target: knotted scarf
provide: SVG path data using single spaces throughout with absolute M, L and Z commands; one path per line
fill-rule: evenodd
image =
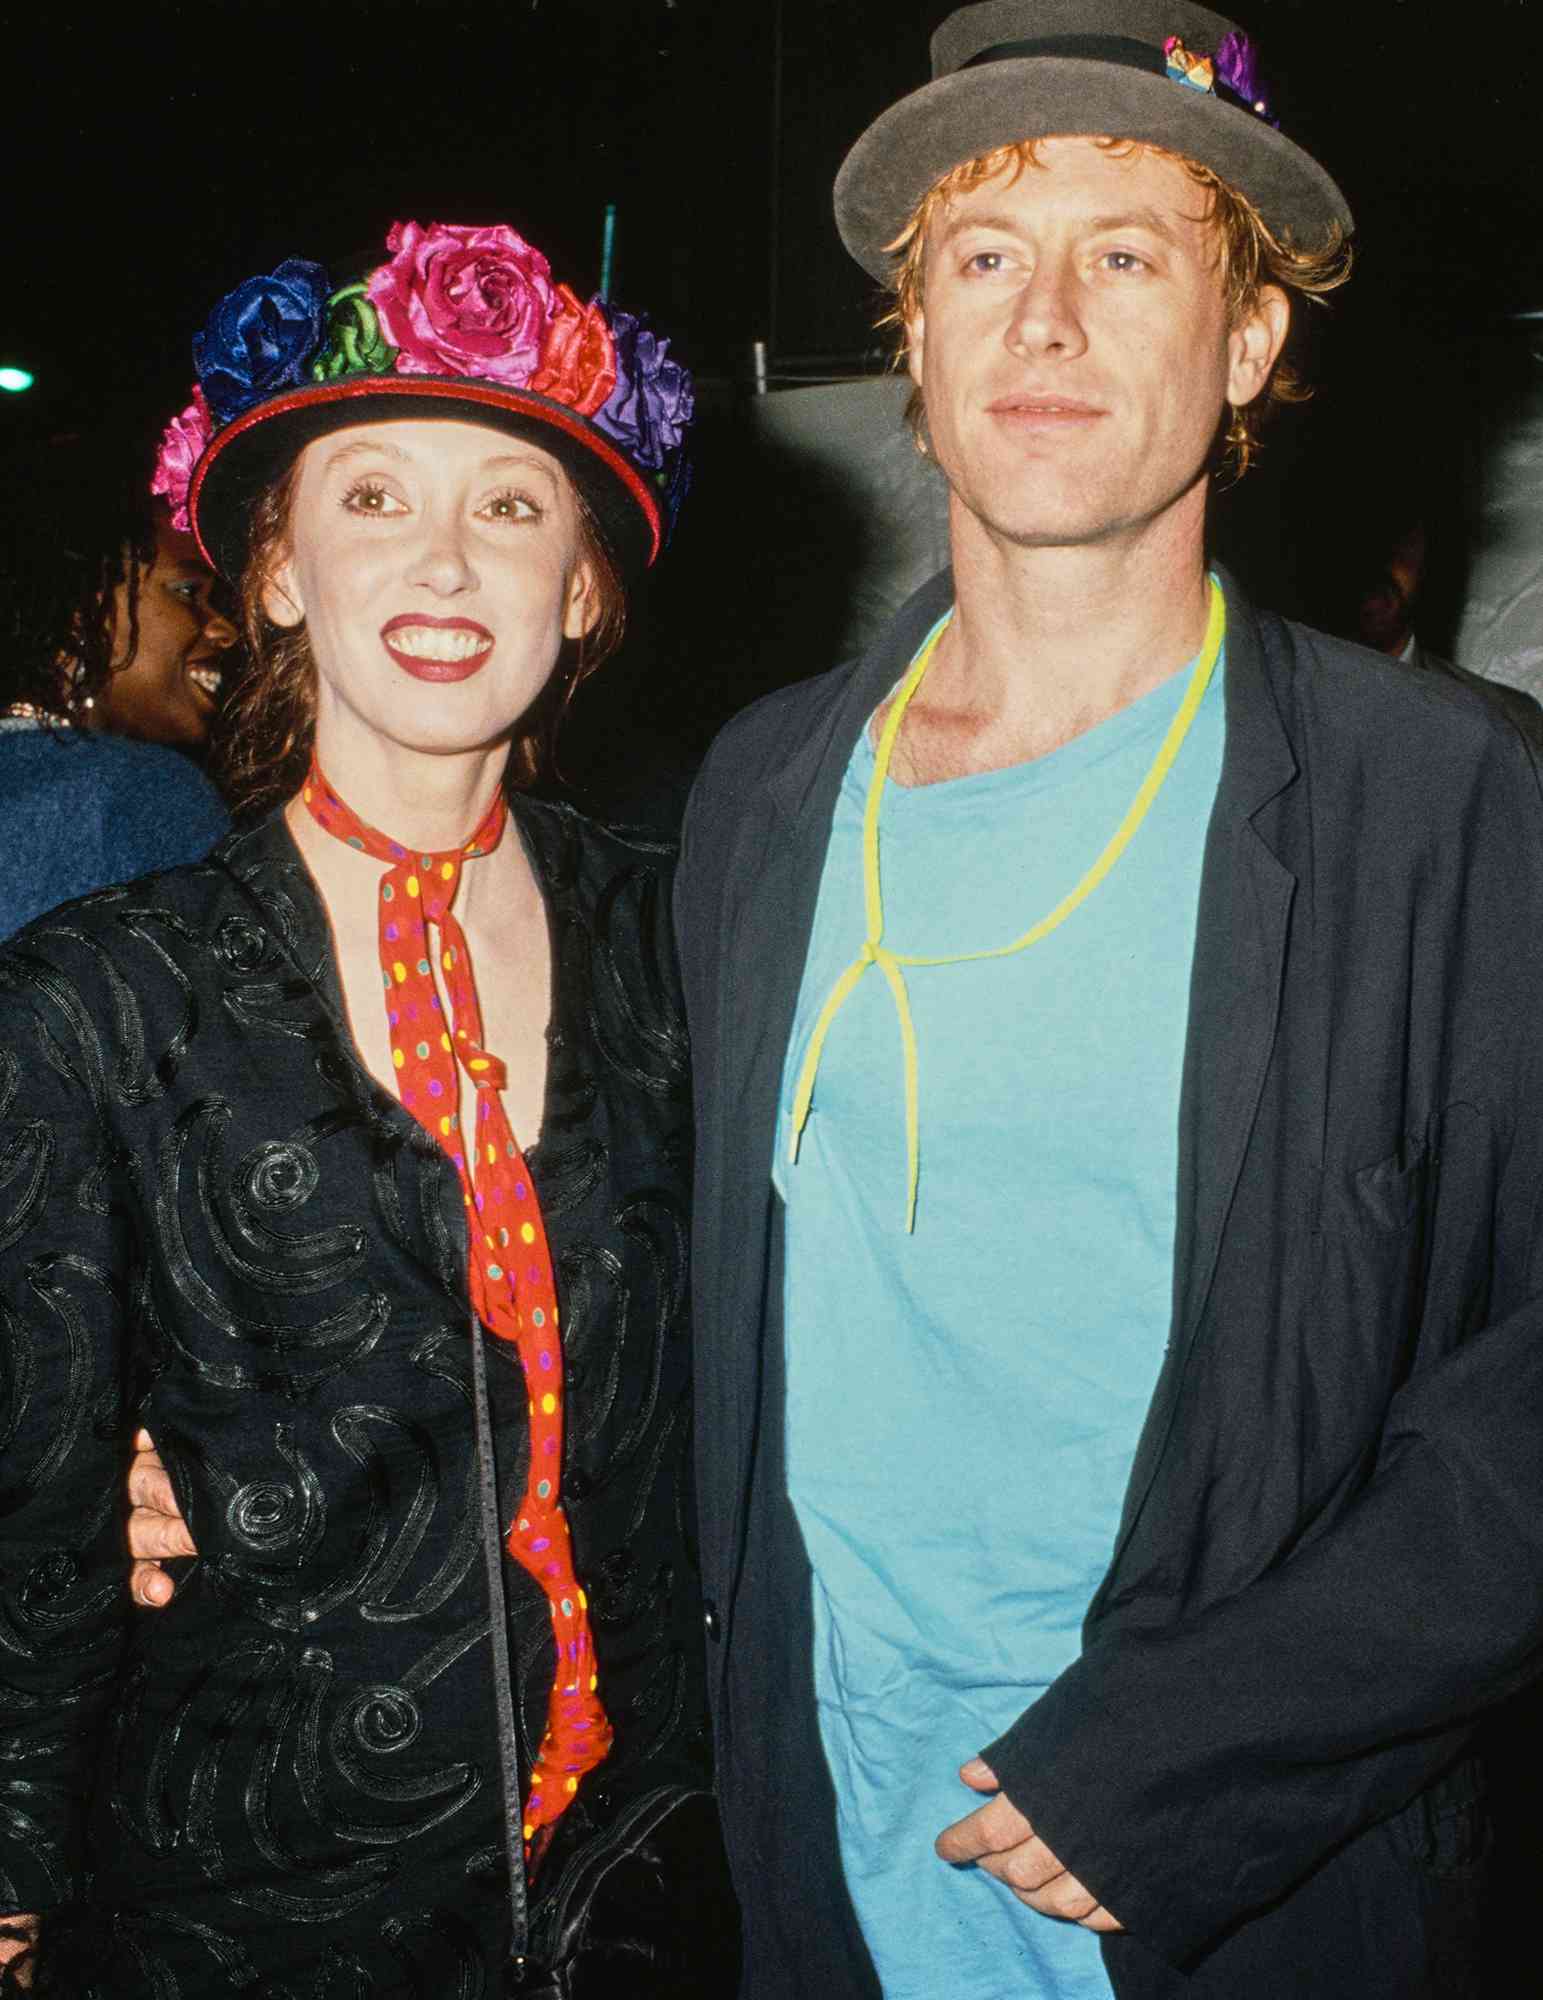
M 468 1223 L 470 1296 L 479 1320 L 495 1337 L 517 1346 L 529 1395 L 530 1465 L 525 1492 L 505 1546 L 540 1586 L 550 1605 L 558 1660 L 544 1735 L 530 1781 L 522 1828 L 527 1851 L 538 1830 L 552 1825 L 571 1802 L 581 1776 L 602 1761 L 611 1746 L 611 1728 L 600 1703 L 586 1597 L 575 1576 L 569 1530 L 559 1494 L 563 1430 L 563 1372 L 553 1267 L 536 1191 L 502 1105 L 506 1066 L 484 1047 L 480 1007 L 466 939 L 453 911 L 462 864 L 498 847 L 508 810 L 501 790 L 471 837 L 457 849 L 431 854 L 409 849 L 369 827 L 341 800 L 313 760 L 302 794 L 307 809 L 326 832 L 387 865 L 379 890 L 379 942 L 392 1054 L 401 1102 L 453 1160 L 460 1180 Z M 472 1130 L 461 1130 L 458 1064 L 474 1086 Z M 436 928 L 447 1019 L 433 967 L 430 927 Z

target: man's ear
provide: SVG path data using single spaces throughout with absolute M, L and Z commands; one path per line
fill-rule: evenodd
M 1227 400 L 1235 409 L 1253 401 L 1264 388 L 1284 344 L 1290 323 L 1290 304 L 1284 292 L 1275 285 L 1263 286 L 1252 311 L 1230 332 Z
M 264 612 L 274 625 L 293 630 L 303 622 L 305 615 L 303 601 L 295 574 L 292 558 L 286 555 L 264 578 L 261 595 Z
M 563 636 L 570 640 L 580 639 L 593 630 L 600 617 L 599 593 L 593 568 L 588 561 L 581 559 L 576 563 L 568 583 L 563 618 Z

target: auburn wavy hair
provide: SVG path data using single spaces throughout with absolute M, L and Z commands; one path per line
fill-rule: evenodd
M 1136 141 L 1100 137 L 1097 145 L 1118 157 L 1146 150 L 1180 165 L 1208 199 L 1202 219 L 1212 229 L 1230 326 L 1236 326 L 1254 310 L 1265 286 L 1278 286 L 1291 302 L 1320 304 L 1351 275 L 1352 251 L 1348 235 L 1337 225 L 1318 249 L 1300 248 L 1272 229 L 1252 200 L 1208 167 L 1188 157 Z M 926 245 L 931 225 L 950 202 L 1002 174 L 1014 181 L 1027 167 L 1041 168 L 1040 139 L 1028 139 L 1005 145 L 954 168 L 929 189 L 887 249 L 897 259 L 890 280 L 892 300 L 877 325 L 900 329 L 894 366 L 904 368 L 908 351 L 906 327 L 922 305 Z M 1305 401 L 1313 394 L 1300 362 L 1301 322 L 1293 309 L 1292 328 L 1263 391 L 1247 405 L 1230 407 L 1218 440 L 1217 470 L 1240 478 L 1257 454 L 1262 428 L 1281 406 Z M 925 405 L 919 386 L 912 393 L 905 415 L 919 449 L 926 453 Z
M 213 746 L 213 760 L 235 811 L 246 814 L 293 796 L 300 788 L 312 755 L 317 701 L 317 673 L 305 627 L 280 627 L 268 615 L 263 602 L 266 585 L 288 554 L 292 509 L 299 459 L 260 497 L 253 510 L 238 598 L 248 664 L 223 706 Z M 590 568 L 596 610 L 588 630 L 578 640 L 565 640 L 552 676 L 515 729 L 505 784 L 523 789 L 552 770 L 557 732 L 576 687 L 617 650 L 626 629 L 627 599 L 618 568 L 583 494 L 573 486 L 579 521 L 579 555 Z

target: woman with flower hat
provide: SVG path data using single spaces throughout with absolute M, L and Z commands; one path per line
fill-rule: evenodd
M 546 259 L 511 229 L 395 224 L 382 265 L 349 285 L 298 259 L 235 289 L 193 343 L 200 386 L 169 432 L 156 483 L 242 597 L 254 665 L 236 696 L 231 780 L 246 805 L 274 802 L 208 858 L 37 923 L 0 956 L 0 1415 L 1 1876 L 7 1909 L 42 1914 L 37 1981 L 80 1996 L 341 1995 L 718 1992 L 733 1981 L 713 1924 L 714 1863 L 686 1452 L 683 1254 L 690 1115 L 669 935 L 666 857 L 525 795 L 564 693 L 620 636 L 626 579 L 654 559 L 678 493 L 691 383 L 646 325 L 553 282 Z M 199 1554 L 166 1612 L 128 1625 L 116 1489 L 130 1412 L 153 1432 Z

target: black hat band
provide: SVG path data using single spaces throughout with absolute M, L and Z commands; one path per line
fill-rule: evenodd
M 1094 60 L 1167 78 L 1169 71 L 1166 49 L 1129 37 L 1088 34 L 1068 34 L 1000 43 L 982 51 L 960 66 L 961 71 L 996 61 L 1042 58 Z M 1252 113 L 1256 108 L 1218 77 L 1211 88 L 1216 97 Z

